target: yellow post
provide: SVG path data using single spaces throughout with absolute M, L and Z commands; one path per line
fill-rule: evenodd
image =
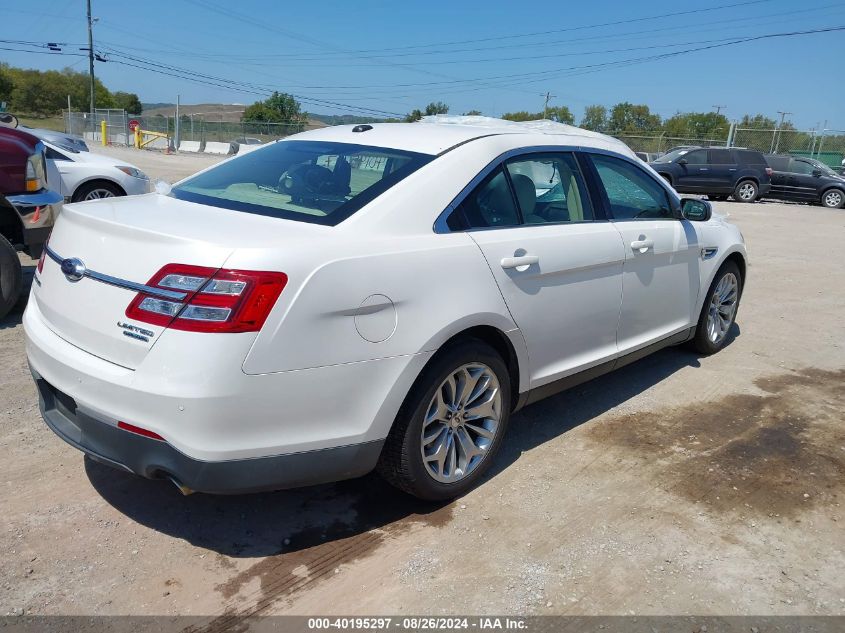
M 135 148 L 140 149 L 141 147 L 141 135 L 140 126 L 136 126 L 134 132 L 134 138 Z
M 108 144 L 107 133 L 107 124 L 106 120 L 101 120 L 101 141 L 103 146 L 106 146 Z

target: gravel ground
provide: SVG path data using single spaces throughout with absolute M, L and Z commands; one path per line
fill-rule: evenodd
M 19 311 L 0 323 L 0 543 L 0 614 L 202 614 L 223 626 L 233 614 L 256 614 L 845 614 L 843 503 L 845 488 L 845 274 L 840 262 L 845 212 L 798 205 L 717 203 L 744 231 L 751 257 L 748 284 L 732 341 L 721 353 L 704 359 L 681 349 L 670 349 L 526 409 L 515 416 L 503 451 L 486 483 L 455 503 L 433 506 L 408 499 L 373 477 L 296 491 L 235 497 L 181 496 L 170 483 L 135 478 L 92 463 L 53 435 L 39 418 L 36 394 L 27 370 Z M 152 175 L 176 178 L 215 159 L 173 157 L 109 148 L 107 152 L 132 152 L 133 162 Z

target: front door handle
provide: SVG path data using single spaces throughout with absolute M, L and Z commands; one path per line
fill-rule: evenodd
M 642 254 L 646 253 L 649 249 L 653 249 L 654 244 L 653 240 L 647 239 L 642 239 L 631 242 L 631 247 L 634 251 L 638 251 Z
M 501 259 L 500 264 L 503 269 L 520 269 L 524 270 L 531 266 L 539 263 L 539 257 L 532 255 L 522 255 L 524 256 L 506 257 Z

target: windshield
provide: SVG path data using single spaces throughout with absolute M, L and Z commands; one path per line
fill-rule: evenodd
M 187 180 L 173 188 L 170 195 L 180 199 L 237 211 L 334 226 L 350 216 L 379 195 L 433 159 L 430 155 L 352 144 L 309 141 L 282 141 L 231 160 Z
M 667 163 L 671 162 L 680 157 L 686 154 L 692 150 L 688 149 L 680 149 L 674 150 L 660 157 L 652 162 L 659 163 Z

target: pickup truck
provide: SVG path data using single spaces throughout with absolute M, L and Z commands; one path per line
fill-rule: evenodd
M 33 258 L 39 258 L 56 218 L 61 209 L 63 199 L 60 194 L 48 188 L 46 159 L 44 145 L 33 135 L 11 126 L 16 126 L 18 120 L 7 115 L 0 118 L 0 319 L 4 318 L 18 302 L 23 288 L 22 266 L 17 251 L 23 251 Z

